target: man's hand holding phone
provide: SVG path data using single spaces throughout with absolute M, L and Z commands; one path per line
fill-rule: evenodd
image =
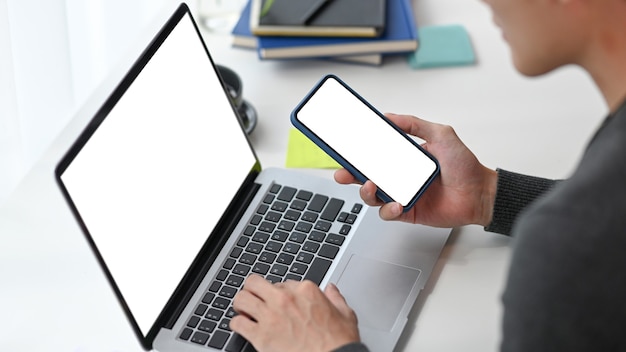
M 440 177 L 436 178 L 414 206 L 408 212 L 404 212 L 400 204 L 393 202 L 385 203 L 376 196 L 377 185 L 370 181 L 366 181 L 361 188 L 360 194 L 365 203 L 371 206 L 380 206 L 380 217 L 386 220 L 396 220 L 438 227 L 453 227 L 471 224 L 487 225 L 491 222 L 493 203 L 495 197 L 497 176 L 495 171 L 482 165 L 475 156 L 462 142 L 451 127 L 426 121 L 413 116 L 387 113 L 386 117 L 407 134 L 415 136 L 425 141 L 421 146 L 438 160 L 441 168 Z M 340 184 L 360 183 L 347 169 L 340 169 L 335 172 L 335 180 Z

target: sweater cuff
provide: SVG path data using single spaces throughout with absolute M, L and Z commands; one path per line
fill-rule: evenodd
M 510 235 L 514 223 L 519 214 L 528 205 L 555 185 L 556 181 L 547 179 L 519 174 L 500 169 L 496 169 L 498 175 L 496 195 L 494 205 L 492 222 L 484 228 L 487 231 L 506 235 Z
M 365 345 L 360 342 L 355 342 L 340 347 L 332 351 L 333 352 L 369 352 L 369 350 Z

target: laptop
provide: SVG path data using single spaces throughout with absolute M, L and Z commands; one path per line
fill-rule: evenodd
M 407 321 L 407 316 L 428 279 L 451 230 L 379 220 L 377 209 L 363 204 L 356 185 L 340 185 L 331 180 L 280 168 L 262 169 L 187 6 L 183 2 L 174 12 L 102 105 L 56 167 L 55 174 L 60 188 L 110 283 L 143 347 L 160 351 L 252 351 L 253 346 L 229 329 L 229 321 L 236 313 L 231 306 L 232 299 L 248 275 L 259 274 L 274 282 L 289 280 L 312 280 L 322 287 L 331 282 L 337 285 L 357 314 L 362 338 L 372 351 L 389 351 L 394 348 Z

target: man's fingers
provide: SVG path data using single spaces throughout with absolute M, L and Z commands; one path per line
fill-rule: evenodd
M 401 204 L 396 202 L 390 202 L 380 207 L 379 212 L 379 216 L 384 220 L 394 220 L 401 216 L 403 213 L 403 208 Z
M 347 170 L 343 168 L 342 168 L 335 171 L 334 176 L 335 181 L 341 184 L 348 184 L 359 183 L 353 175 Z
M 324 293 L 328 299 L 339 311 L 343 315 L 349 317 L 356 317 L 353 310 L 350 308 L 345 299 L 335 284 L 330 283 L 325 287 Z
M 376 195 L 377 188 L 375 184 L 370 181 L 366 181 L 360 189 L 360 195 L 364 202 L 370 206 L 378 206 L 384 204 Z
M 243 336 L 246 340 L 251 341 L 256 341 L 255 337 L 255 333 L 257 330 L 257 323 L 248 317 L 240 314 L 232 318 L 229 324 L 230 328 L 234 331 Z
M 268 297 L 271 297 L 272 291 L 275 289 L 271 283 L 261 276 L 257 274 L 252 274 L 245 280 L 243 288 L 247 291 L 260 298 L 261 300 L 266 301 Z
M 434 134 L 437 125 L 435 124 L 410 115 L 401 115 L 390 113 L 386 113 L 385 116 L 397 126 L 406 133 L 415 136 L 424 140 L 429 141 Z

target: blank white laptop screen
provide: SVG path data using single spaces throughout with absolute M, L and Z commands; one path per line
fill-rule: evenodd
M 62 181 L 141 331 L 146 335 L 235 194 L 256 161 L 188 13 L 166 39 L 61 176 Z

